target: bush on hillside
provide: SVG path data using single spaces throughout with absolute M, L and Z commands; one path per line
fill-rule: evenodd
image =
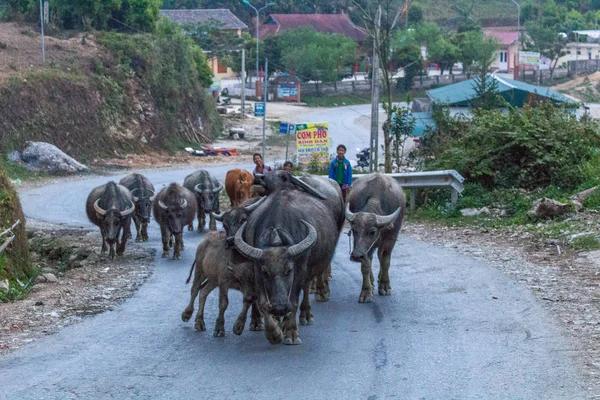
M 558 108 L 547 101 L 520 109 L 510 107 L 506 113 L 500 110 L 476 110 L 471 121 L 457 121 L 450 117 L 446 109 L 436 113 L 437 129 L 428 133 L 425 147 L 426 168 L 432 170 L 455 169 L 471 182 L 477 182 L 487 188 L 520 188 L 531 189 L 553 185 L 566 189 L 576 188 L 598 175 L 596 167 L 600 161 L 600 131 L 597 124 L 579 120 L 566 109 Z
M 1 166 L 0 167 L 0 232 L 10 228 L 17 219 L 21 219 L 21 224 L 14 229 L 15 239 L 4 252 L 0 254 L 0 280 L 14 280 L 18 279 L 26 281 L 35 276 L 35 270 L 31 267 L 27 233 L 25 227 L 25 220 L 17 193 Z M 0 245 L 5 242 L 7 235 L 0 237 Z
M 159 16 L 159 10 L 162 4 L 162 0 L 49 0 L 50 22 L 61 29 L 87 30 L 92 29 L 102 30 L 107 29 L 114 29 L 124 31 L 143 31 L 148 32 L 153 31 Z M 39 21 L 39 0 L 7 0 L 5 13 L 12 18 L 26 17 L 32 22 Z

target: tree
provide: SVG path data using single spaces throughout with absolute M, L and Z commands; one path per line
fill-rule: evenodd
M 551 78 L 559 58 L 566 55 L 567 38 L 560 34 L 560 31 L 556 25 L 552 26 L 545 25 L 544 22 L 532 21 L 526 24 L 528 34 L 528 38 L 525 43 L 526 50 L 539 52 L 551 60 L 550 71 Z
M 421 24 L 423 20 L 423 9 L 419 3 L 414 3 L 409 6 L 408 11 L 408 23 L 412 26 Z
M 392 42 L 395 35 L 395 31 L 398 27 L 399 19 L 401 12 L 406 5 L 405 1 L 397 0 L 380 0 L 376 1 L 364 0 L 353 0 L 355 5 L 361 13 L 361 18 L 371 38 L 374 50 L 378 54 L 382 75 L 381 79 L 384 85 L 385 91 L 385 96 L 382 102 L 385 104 L 388 110 L 392 109 L 392 79 L 393 73 L 386 68 L 392 58 Z M 385 172 L 391 172 L 392 162 L 392 158 L 391 149 L 392 139 L 390 135 L 384 135 Z M 391 111 L 386 112 L 386 124 L 390 127 L 392 116 Z M 373 82 L 374 85 L 380 83 L 378 82 Z
M 398 79 L 397 86 L 401 91 L 407 92 L 411 89 L 414 77 L 418 75 L 423 68 L 423 61 L 421 53 L 421 49 L 412 33 L 408 31 L 399 32 L 393 44 L 392 62 L 394 67 L 401 68 L 404 72 L 404 77 Z
M 413 133 L 416 124 L 416 120 L 414 116 L 412 116 L 409 109 L 405 107 L 401 107 L 394 105 L 390 108 L 384 103 L 384 109 L 393 116 L 389 127 L 384 123 L 384 134 L 390 136 L 392 139 L 392 152 L 395 163 L 399 171 L 402 164 L 404 149 L 406 141 Z
M 442 75 L 445 70 L 449 70 L 452 74 L 452 68 L 454 64 L 458 61 L 460 54 L 459 48 L 444 38 L 440 36 L 428 49 L 429 56 L 430 60 L 439 63 L 441 72 Z
M 463 72 L 470 78 L 472 71 L 477 70 L 475 72 L 483 70 L 487 73 L 498 48 L 497 42 L 492 38 L 484 36 L 483 32 L 481 30 L 477 31 L 471 31 L 462 33 L 455 36 L 456 43 L 459 48 L 459 60 L 463 66 Z
M 473 50 L 474 61 L 472 67 L 473 71 L 477 74 L 473 86 L 476 96 L 475 106 L 484 109 L 488 110 L 501 107 L 505 105 L 504 101 L 498 93 L 498 82 L 494 77 L 487 75 L 490 69 L 499 46 L 495 38 L 491 37 L 484 37 L 483 34 L 479 38 L 475 39 Z

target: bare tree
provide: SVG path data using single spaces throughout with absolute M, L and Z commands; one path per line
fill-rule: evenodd
M 388 66 L 392 58 L 392 43 L 394 30 L 396 29 L 404 8 L 406 0 L 352 0 L 360 11 L 363 22 L 366 29 L 369 33 L 373 46 L 379 57 L 382 75 L 381 79 L 383 83 L 385 91 L 383 102 L 385 103 L 386 115 L 386 122 L 384 126 L 391 126 L 392 114 L 393 110 L 392 103 L 392 91 L 393 85 L 392 80 L 393 72 L 389 70 Z M 392 172 L 392 154 L 391 147 L 393 136 L 384 131 L 385 173 Z M 380 82 L 373 82 L 374 86 Z M 377 11 L 381 9 L 380 15 Z

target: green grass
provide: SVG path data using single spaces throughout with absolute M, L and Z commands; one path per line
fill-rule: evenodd
M 371 92 L 367 93 L 361 93 L 350 95 L 319 96 L 303 96 L 302 101 L 309 107 L 339 107 L 356 105 L 367 104 L 371 103 Z M 405 93 L 394 93 L 392 100 L 395 102 L 402 102 L 406 101 L 407 97 Z M 409 92 L 409 98 L 424 97 L 424 91 L 415 91 Z M 380 101 L 384 100 L 384 96 L 380 96 Z
M 4 170 L 9 178 L 13 180 L 29 181 L 33 181 L 49 177 L 50 176 L 48 173 L 40 171 L 41 172 L 31 171 L 22 165 L 10 163 L 8 160 L 8 155 L 4 153 L 0 153 L 0 169 Z
M 589 234 L 588 235 L 584 235 L 576 237 L 571 242 L 571 247 L 576 250 L 588 251 L 600 249 L 600 242 L 595 234 Z

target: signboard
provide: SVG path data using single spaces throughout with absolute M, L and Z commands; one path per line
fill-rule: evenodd
M 287 101 L 299 101 L 298 90 L 298 85 L 294 84 L 277 84 L 277 99 Z
M 542 70 L 549 70 L 551 61 L 548 57 L 542 56 L 541 55 L 539 69 Z
M 254 112 L 255 116 L 259 117 L 261 116 L 265 116 L 265 106 L 264 102 L 256 102 L 255 105 Z
M 313 157 L 317 157 L 319 163 L 326 165 L 329 161 L 329 146 L 328 123 L 309 123 L 305 124 L 295 124 L 297 146 L 298 160 L 298 165 L 308 165 L 313 159 Z
M 532 52 L 520 51 L 519 54 L 519 65 L 523 66 L 527 66 L 531 67 L 538 68 L 540 64 L 540 53 L 538 52 Z
M 295 134 L 296 129 L 295 131 L 296 126 L 294 124 L 290 124 L 285 122 L 280 122 L 280 126 L 279 133 L 282 134 L 288 135 L 289 134 Z

